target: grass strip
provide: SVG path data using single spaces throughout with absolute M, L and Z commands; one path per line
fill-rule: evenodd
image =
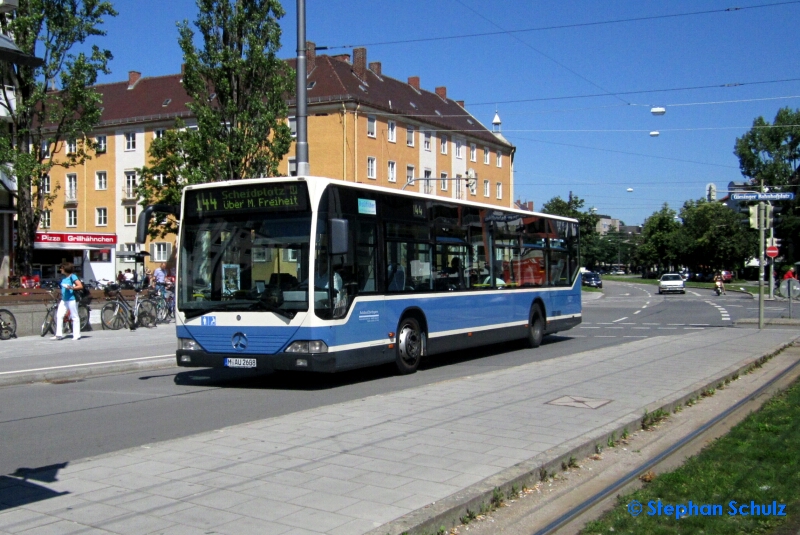
M 587 523 L 581 533 L 585 535 L 616 533 L 679 534 L 748 534 L 783 533 L 784 525 L 796 525 L 800 514 L 800 427 L 800 382 L 796 382 L 785 391 L 776 395 L 762 407 L 676 470 L 659 475 L 643 488 L 625 496 L 619 496 L 617 505 L 598 520 Z M 692 504 L 722 504 L 722 516 L 695 515 L 676 518 L 676 514 L 649 515 L 649 502 L 659 500 L 665 505 Z M 736 501 L 738 505 L 784 503 L 787 516 L 756 516 L 730 515 L 730 501 Z M 627 508 L 634 499 L 643 505 L 644 511 L 636 517 Z

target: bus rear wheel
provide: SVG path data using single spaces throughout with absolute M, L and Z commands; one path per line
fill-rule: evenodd
M 544 321 L 541 310 L 538 306 L 534 306 L 529 324 L 528 339 L 528 345 L 532 348 L 537 348 L 541 345 L 544 335 L 544 330 L 545 328 Z
M 400 323 L 397 330 L 396 357 L 396 365 L 399 373 L 404 375 L 416 372 L 419 366 L 423 352 L 423 334 L 418 321 L 412 317 L 406 317 Z

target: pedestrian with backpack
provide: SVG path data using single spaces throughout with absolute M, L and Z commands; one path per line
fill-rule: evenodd
M 70 262 L 65 262 L 60 266 L 60 270 L 64 277 L 60 284 L 61 287 L 62 299 L 58 306 L 56 314 L 56 335 L 50 338 L 54 340 L 59 340 L 63 339 L 63 326 L 64 318 L 68 309 L 71 314 L 73 339 L 78 341 L 81 337 L 80 328 L 80 319 L 77 304 L 78 299 L 83 292 L 83 285 L 80 279 L 74 273 L 74 265 Z

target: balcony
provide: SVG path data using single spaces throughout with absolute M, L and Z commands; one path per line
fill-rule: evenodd
M 136 187 L 131 187 L 127 186 L 122 188 L 122 204 L 135 204 L 138 199 Z
M 73 188 L 69 188 L 65 190 L 65 197 L 64 206 L 72 206 L 77 205 L 78 201 L 78 194 L 77 189 Z

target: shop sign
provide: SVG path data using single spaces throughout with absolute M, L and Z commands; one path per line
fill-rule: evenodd
M 50 232 L 46 233 L 42 232 L 37 232 L 35 240 L 36 243 L 61 244 L 90 245 L 114 245 L 118 242 L 116 234 L 71 233 L 66 233 Z

